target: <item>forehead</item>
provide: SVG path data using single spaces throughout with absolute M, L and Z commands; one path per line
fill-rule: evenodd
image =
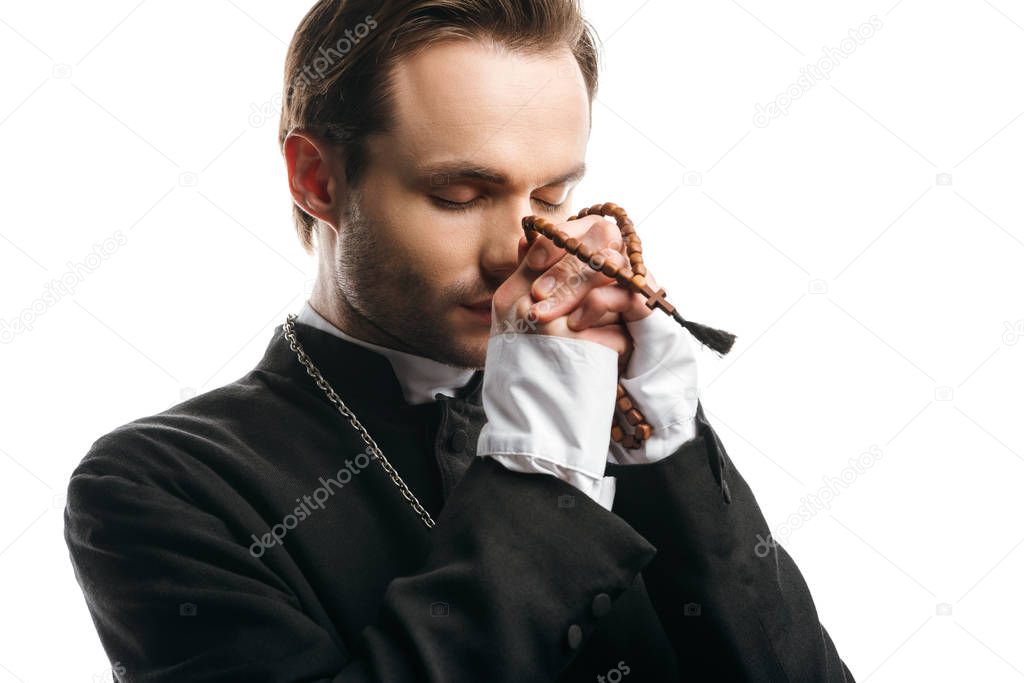
M 569 49 L 542 55 L 523 55 L 473 41 L 454 41 L 437 44 L 397 64 L 393 74 L 395 127 L 389 135 L 389 157 L 409 166 L 443 162 L 449 159 L 468 159 L 486 166 L 503 169 L 515 181 L 529 182 L 559 174 L 583 159 L 589 132 L 589 102 L 582 75 Z

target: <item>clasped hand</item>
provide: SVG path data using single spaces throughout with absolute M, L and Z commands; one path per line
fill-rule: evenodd
M 531 246 L 523 235 L 519 243 L 519 264 L 516 270 L 496 291 L 493 299 L 491 336 L 513 332 L 551 335 L 597 342 L 619 353 L 619 370 L 625 367 L 632 349 L 632 341 L 625 324 L 645 318 L 654 312 L 645 305 L 645 296 L 617 285 L 616 281 L 558 247 L 548 238 L 538 234 Z M 621 267 L 629 266 L 618 226 L 596 214 L 558 224 L 558 228 L 587 246 L 592 255 L 589 261 L 599 268 L 608 260 Z M 649 272 L 645 277 L 655 291 L 659 287 Z

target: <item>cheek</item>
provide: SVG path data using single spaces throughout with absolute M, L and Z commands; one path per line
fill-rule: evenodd
M 476 244 L 466 236 L 477 234 L 474 219 L 467 215 L 439 213 L 436 207 L 420 195 L 389 182 L 378 186 L 375 207 L 383 229 L 375 241 L 388 256 L 382 265 L 395 273 L 404 272 L 403 287 L 412 287 L 420 291 L 407 291 L 403 294 L 411 300 L 437 299 L 467 273 L 474 272 L 477 258 Z
M 393 233 L 396 248 L 415 266 L 416 270 L 432 275 L 432 279 L 443 282 L 452 279 L 452 274 L 459 273 L 476 261 L 476 245 L 471 237 L 479 232 L 474 219 L 458 214 L 449 215 L 439 213 L 435 207 L 392 211 L 389 221 L 395 228 Z M 416 206 L 416 199 L 409 199 L 406 206 Z M 450 273 L 448 277 L 442 276 L 444 272 Z
M 379 264 L 387 272 L 380 274 L 393 282 L 392 294 L 419 308 L 432 306 L 431 302 L 439 302 L 444 299 L 459 271 L 458 259 L 463 258 L 460 247 L 429 223 L 429 212 L 409 212 L 393 211 L 388 219 L 388 234 L 383 243 L 378 242 L 380 248 L 386 255 Z
M 408 266 L 419 272 L 423 272 L 429 276 L 444 267 L 451 259 L 449 248 L 450 239 L 431 225 L 424 215 L 403 217 L 395 224 L 398 228 L 393 234 L 393 242 L 389 251 L 400 254 Z

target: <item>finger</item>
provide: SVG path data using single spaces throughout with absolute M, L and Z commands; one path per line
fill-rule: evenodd
M 586 295 L 576 309 L 570 313 L 567 322 L 568 327 L 575 331 L 608 324 L 612 322 L 635 322 L 655 313 L 646 306 L 646 297 L 641 294 L 617 285 L 610 284 L 592 290 Z M 656 292 L 659 288 L 657 283 L 649 273 L 646 277 L 648 283 Z
M 633 293 L 620 286 L 608 285 L 609 286 L 595 288 L 588 293 L 574 311 L 569 316 L 567 323 L 570 329 L 577 331 L 604 324 L 608 324 L 609 319 L 618 320 L 621 313 L 628 310 L 635 305 Z
M 513 273 L 497 288 L 493 300 L 493 306 L 498 315 L 492 320 L 492 334 L 501 329 L 503 320 L 511 318 L 511 322 L 523 320 L 532 300 L 530 293 L 531 286 L 536 277 L 536 273 L 530 270 L 527 264 L 526 254 L 530 251 L 531 246 L 524 233 L 519 240 L 517 247 L 517 266 Z M 511 306 L 520 304 L 524 297 L 528 300 L 520 313 L 511 310 Z M 534 242 L 534 246 L 538 241 L 548 239 L 538 235 Z
M 567 222 L 557 227 L 576 239 L 581 247 L 585 247 L 591 257 L 585 262 L 575 255 L 567 253 L 565 249 L 556 247 L 550 239 L 543 238 L 546 243 L 540 247 L 534 246 L 545 258 L 544 264 L 548 269 L 536 268 L 544 273 L 540 278 L 535 279 L 531 292 L 538 301 L 545 298 L 562 283 L 584 271 L 597 272 L 613 252 L 623 258 L 615 260 L 615 265 L 621 267 L 627 263 L 621 234 L 617 225 L 598 216 L 588 216 L 582 219 Z M 552 262 L 545 260 L 549 249 L 554 253 L 556 259 Z M 540 285 L 545 282 L 549 285 L 546 290 Z M 586 293 L 581 291 L 579 299 Z M 551 276 L 554 280 L 544 280 Z M 534 265 L 541 261 L 533 261 Z
M 571 316 L 567 320 L 567 327 L 574 332 L 582 331 L 587 329 L 616 324 L 623 324 L 623 320 L 621 314 L 610 311 L 604 313 L 594 321 L 582 325 L 576 322 Z
M 628 261 L 622 253 L 612 248 L 607 248 L 593 253 L 588 265 L 581 262 L 575 256 L 567 255 L 534 281 L 532 293 L 538 300 L 534 307 L 539 320 L 546 321 L 567 314 L 577 307 L 582 300 L 593 289 L 614 283 L 616 281 L 599 270 L 594 270 L 591 265 L 607 268 L 623 268 L 628 266 Z
M 611 242 L 615 241 L 619 243 L 617 248 L 622 249 L 621 235 L 616 225 L 598 214 L 556 224 L 555 228 L 586 245 L 593 252 L 601 248 L 612 246 Z M 541 272 L 550 268 L 566 254 L 565 249 L 556 246 L 553 241 L 542 235 L 538 234 L 526 256 L 527 266 L 534 271 Z M 598 229 L 597 233 L 591 234 L 596 225 Z

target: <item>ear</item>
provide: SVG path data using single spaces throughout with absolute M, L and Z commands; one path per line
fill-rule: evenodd
M 337 232 L 339 228 L 339 208 L 346 205 L 347 187 L 345 183 L 343 168 L 338 158 L 340 153 L 336 147 L 326 143 L 313 134 L 297 129 L 289 133 L 284 142 L 284 152 L 290 191 L 294 201 L 303 211 L 328 224 Z M 336 176 L 340 171 L 341 177 Z

